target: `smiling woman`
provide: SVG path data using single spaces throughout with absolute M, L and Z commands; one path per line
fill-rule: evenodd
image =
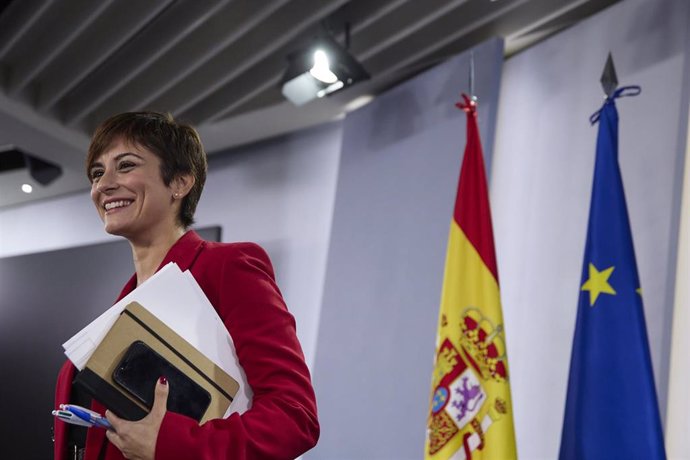
M 197 133 L 193 128 L 178 123 L 169 115 L 149 112 L 119 114 L 106 120 L 95 133 L 85 162 L 91 185 L 91 197 L 108 233 L 125 237 L 129 241 L 133 255 L 135 272 L 118 297 L 123 298 L 169 262 L 176 262 L 182 271 L 189 269 L 229 330 L 253 395 L 249 410 L 232 413 L 227 419 L 212 420 L 199 426 L 196 420 L 167 410 L 168 383 L 163 375 L 155 384 L 155 401 L 149 414 L 138 422 L 121 419 L 72 384 L 76 370 L 69 361 L 61 368 L 56 388 L 56 406 L 67 403 L 90 404 L 93 410 L 105 413 L 114 430 L 80 428 L 55 421 L 55 458 L 116 459 L 223 459 L 294 458 L 314 446 L 319 434 L 315 398 L 306 364 L 295 331 L 295 322 L 288 310 L 275 283 L 272 266 L 264 250 L 252 243 L 223 244 L 204 241 L 189 228 L 206 179 L 206 156 Z

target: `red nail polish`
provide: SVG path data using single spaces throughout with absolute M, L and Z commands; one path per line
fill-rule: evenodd
M 160 376 L 159 381 L 162 385 L 167 385 L 167 380 L 165 376 Z

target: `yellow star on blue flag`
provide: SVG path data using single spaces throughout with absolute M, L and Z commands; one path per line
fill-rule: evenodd
M 590 295 L 590 306 L 594 306 L 597 299 L 600 294 L 603 293 L 614 295 L 617 293 L 609 283 L 608 280 L 612 273 L 615 267 L 610 267 L 599 272 L 593 263 L 589 263 L 589 279 L 582 285 L 581 290 L 584 291 L 589 291 Z

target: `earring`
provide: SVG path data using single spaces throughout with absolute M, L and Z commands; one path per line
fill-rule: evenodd
M 179 193 L 174 193 L 174 195 L 173 195 L 175 199 L 179 198 Z

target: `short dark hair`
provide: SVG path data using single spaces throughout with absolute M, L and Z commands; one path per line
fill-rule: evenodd
M 206 180 L 207 168 L 206 154 L 197 131 L 190 125 L 179 123 L 169 113 L 147 112 L 129 112 L 115 115 L 107 119 L 96 129 L 90 144 L 86 160 L 87 176 L 93 163 L 98 160 L 101 154 L 115 142 L 122 141 L 148 149 L 161 159 L 161 177 L 167 187 L 175 177 L 184 174 L 191 174 L 195 179 L 194 185 L 182 202 L 177 220 L 185 229 L 194 223 L 194 214 Z

